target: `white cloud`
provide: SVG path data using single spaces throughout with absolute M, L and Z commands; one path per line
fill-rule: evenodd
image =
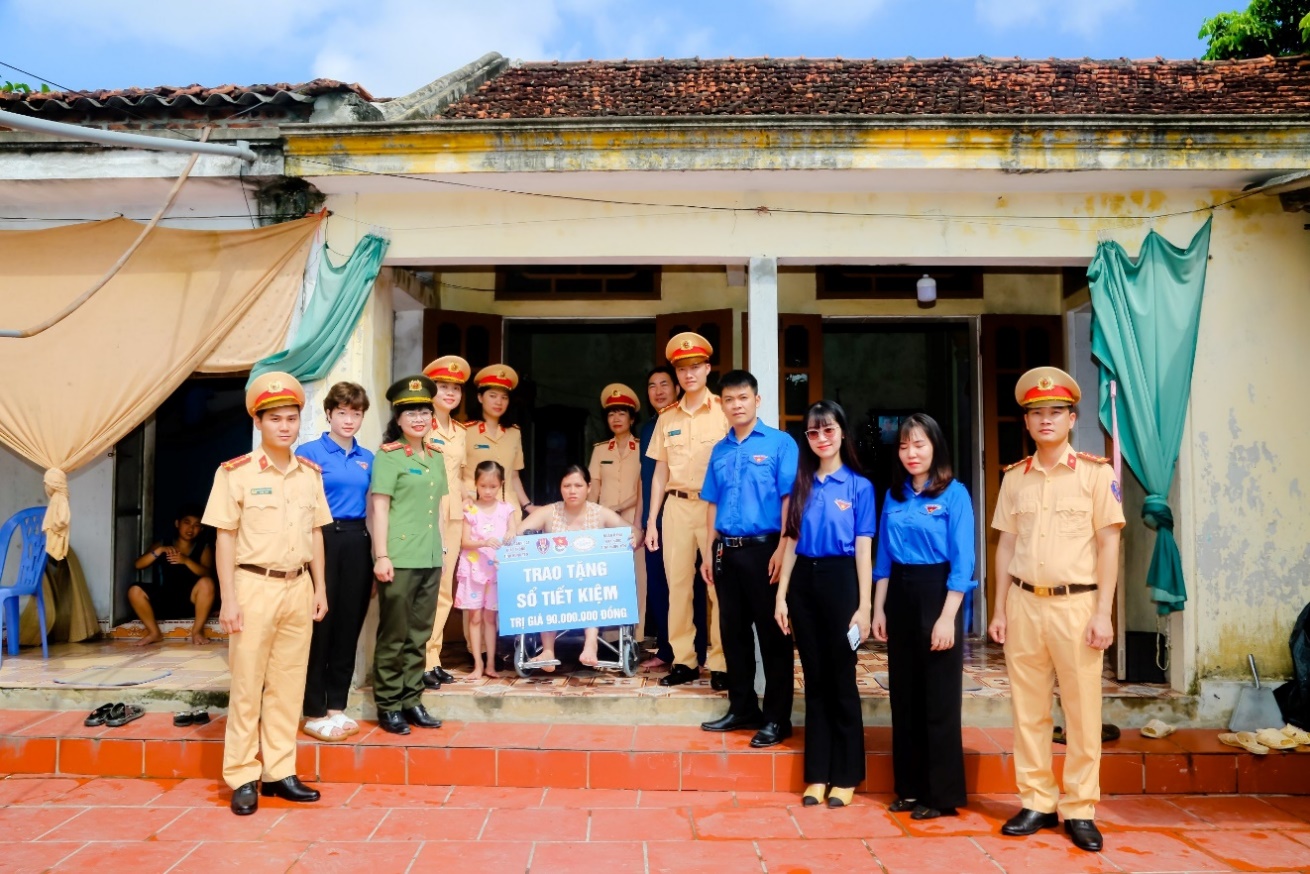
M 1062 32 L 1074 34 L 1089 39 L 1099 35 L 1105 25 L 1115 18 L 1133 10 L 1137 0 L 1085 0 L 1079 3 L 1066 0 L 975 0 L 976 17 L 984 24 L 996 30 L 1006 30 L 1054 25 Z
M 888 0 L 769 0 L 769 3 L 789 25 L 808 27 L 857 26 L 866 23 L 887 5 Z

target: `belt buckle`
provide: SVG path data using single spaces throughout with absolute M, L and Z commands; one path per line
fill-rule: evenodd
M 1033 593 L 1039 597 L 1052 597 L 1055 593 L 1055 589 L 1051 587 L 1039 587 L 1033 586 Z

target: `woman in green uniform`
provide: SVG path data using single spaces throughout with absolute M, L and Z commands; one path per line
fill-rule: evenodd
M 448 491 L 446 468 L 440 445 L 430 438 L 434 409 L 435 383 L 426 376 L 404 377 L 390 387 L 385 395 L 392 406 L 392 416 L 384 433 L 384 443 L 375 457 L 371 487 L 373 507 L 374 574 L 378 582 L 379 619 L 375 655 L 374 693 L 381 728 L 393 734 L 409 734 L 411 725 L 427 728 L 439 728 L 442 722 L 428 713 L 421 702 L 427 642 L 433 627 L 442 568 L 441 501 Z

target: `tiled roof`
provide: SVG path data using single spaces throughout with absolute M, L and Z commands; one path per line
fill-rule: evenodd
M 232 118 L 235 125 L 260 123 L 263 119 L 296 120 L 311 113 L 315 99 L 324 94 L 354 94 L 367 101 L 374 99 L 361 86 L 328 79 L 315 80 L 295 85 L 284 83 L 241 86 L 235 85 L 137 88 L 36 93 L 0 93 L 0 109 L 59 121 L 79 119 L 135 126 L 139 123 L 175 121 L 212 121 L 222 123 Z
M 848 60 L 645 60 L 641 61 L 528 63 L 509 69 L 444 110 L 442 117 L 467 119 L 757 115 L 1071 115 L 1132 114 L 1137 115 L 1310 114 L 1310 57 L 1215 62 L 1152 60 L 1137 61 L 952 59 Z

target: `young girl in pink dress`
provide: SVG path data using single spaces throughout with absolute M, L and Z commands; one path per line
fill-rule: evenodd
M 487 460 L 477 465 L 474 473 L 477 501 L 465 506 L 460 560 L 456 571 L 457 587 L 454 605 L 467 613 L 470 642 L 475 664 L 468 677 L 498 677 L 495 662 L 497 639 L 497 584 L 496 549 L 515 535 L 514 507 L 509 503 L 498 500 L 505 475 L 504 469 L 498 462 Z M 486 659 L 484 664 L 484 635 L 486 642 Z

